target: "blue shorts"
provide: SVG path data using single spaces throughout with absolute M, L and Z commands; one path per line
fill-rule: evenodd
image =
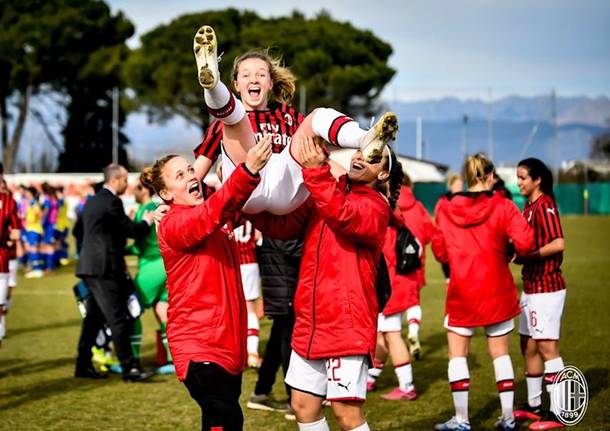
M 54 230 L 54 225 L 44 226 L 44 234 L 42 242 L 45 244 L 54 244 L 55 240 L 54 234 L 55 228 Z
M 54 239 L 58 241 L 62 241 L 66 239 L 68 235 L 68 230 L 67 228 L 61 231 L 56 229 L 54 229 Z
M 37 246 L 40 244 L 41 238 L 41 234 L 35 231 L 24 231 L 24 233 L 23 238 L 26 243 L 31 246 Z

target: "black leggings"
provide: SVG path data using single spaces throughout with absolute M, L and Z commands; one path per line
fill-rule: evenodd
M 210 431 L 212 427 L 221 427 L 222 431 L 241 431 L 243 427 L 243 416 L 239 402 L 241 391 L 242 374 L 236 376 L 229 373 L 217 364 L 208 362 L 190 362 L 184 383 L 193 399 L 199 404 L 202 412 L 202 431 Z

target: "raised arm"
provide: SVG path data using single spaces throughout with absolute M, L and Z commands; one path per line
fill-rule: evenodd
M 249 172 L 243 163 L 236 169 L 223 186 L 203 203 L 185 211 L 174 214 L 170 211 L 162 220 L 159 227 L 159 234 L 170 247 L 176 250 L 187 250 L 196 246 L 206 239 L 209 235 L 221 228 L 226 222 L 233 218 L 235 214 L 245 203 L 260 181 L 260 176 Z
M 331 229 L 341 235 L 348 236 L 356 242 L 370 245 L 374 245 L 382 243 L 388 224 L 390 211 L 388 205 L 381 196 L 365 195 L 358 199 L 347 199 L 345 194 L 340 190 L 338 183 L 331 174 L 329 165 L 325 164 L 321 167 L 304 169 L 303 176 L 305 184 L 311 194 L 311 198 Z
M 170 212 L 162 219 L 159 229 L 159 234 L 170 247 L 176 250 L 186 250 L 196 246 L 206 239 L 209 235 L 219 229 L 228 221 L 235 217 L 238 211 L 245 203 L 261 180 L 258 173 L 266 164 L 271 154 L 271 146 L 270 137 L 266 137 L 248 151 L 246 162 L 238 166 L 222 187 L 201 204 L 193 207 L 189 210 L 174 213 Z
M 208 128 L 201 143 L 193 150 L 195 161 L 193 165 L 196 174 L 200 181 L 204 179 L 221 152 L 221 144 L 223 132 L 222 122 L 215 120 Z

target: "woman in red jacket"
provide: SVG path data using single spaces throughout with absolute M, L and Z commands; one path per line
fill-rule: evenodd
M 222 188 L 210 196 L 195 174 L 194 168 L 183 158 L 175 155 L 165 156 L 145 171 L 145 176 L 157 193 L 170 207 L 158 226 L 159 246 L 167 274 L 168 302 L 167 336 L 177 375 L 202 409 L 202 429 L 242 430 L 243 417 L 239 403 L 241 388 L 241 374 L 246 362 L 246 309 L 235 242 L 232 238 L 232 230 L 227 225 L 236 215 L 260 181 L 258 174 L 271 154 L 270 139 L 264 139 L 249 151 L 245 163 L 239 166 Z
M 376 386 L 376 380 L 382 372 L 389 353 L 399 385 L 389 392 L 380 397 L 386 400 L 415 400 L 417 396 L 413 382 L 413 373 L 409 351 L 401 335 L 403 315 L 411 303 L 413 290 L 418 288 L 418 272 L 414 271 L 405 275 L 397 273 L 396 268 L 397 263 L 396 246 L 398 229 L 405 225 L 401 216 L 393 212 L 383 246 L 383 254 L 386 261 L 391 289 L 391 296 L 378 318 L 377 345 L 373 367 L 368 370 L 367 391 L 373 391 Z
M 468 415 L 468 390 L 470 381 L 467 361 L 470 339 L 476 327 L 484 327 L 487 335 L 489 353 L 493 360 L 494 370 L 502 408 L 502 415 L 496 425 L 501 430 L 514 430 L 517 426 L 513 417 L 514 373 L 508 350 L 508 335 L 514 328 L 513 319 L 520 311 L 516 288 L 509 267 L 509 241 L 512 241 L 518 253 L 523 254 L 532 250 L 534 245 L 533 231 L 520 215 L 517 206 L 512 202 L 492 192 L 494 165 L 485 156 L 478 154 L 468 158 L 463 168 L 469 191 L 450 195 L 439 207 L 432 243 L 432 249 L 436 258 L 442 263 L 450 263 L 451 277 L 447 292 L 445 326 L 447 333 L 449 349 L 448 375 L 457 414 L 447 422 L 435 425 L 437 430 L 470 430 Z
M 434 226 L 428 212 L 421 202 L 415 199 L 412 189 L 412 183 L 409 176 L 405 174 L 397 206 L 404 220 L 404 223 L 417 239 L 420 243 L 422 248 L 421 261 L 421 267 L 416 271 L 418 284 L 411 286 L 410 302 L 406 311 L 406 319 L 408 323 L 408 334 L 409 350 L 412 356 L 419 360 L 421 352 L 421 347 L 419 337 L 419 331 L 422 318 L 422 310 L 420 304 L 420 290 L 426 285 L 425 270 L 425 250 L 426 246 L 431 240 L 434 229 Z
M 342 430 L 369 430 L 362 413 L 362 404 L 366 395 L 366 381 L 368 365 L 374 354 L 378 311 L 375 285 L 378 262 L 391 211 L 388 200 L 379 190 L 385 182 L 389 182 L 392 199 L 396 199 L 400 182 L 396 180 L 400 168 L 394 155 L 389 148 L 383 151 L 382 157 L 372 163 L 365 162 L 359 150 L 353 155 L 349 172 L 337 181 L 331 174 L 323 150 L 310 138 L 304 137 L 300 144 L 304 183 L 311 197 L 294 212 L 285 216 L 277 216 L 267 213 L 248 216 L 264 235 L 279 239 L 304 237 L 304 249 L 295 301 L 296 320 L 292 340 L 292 354 L 285 382 L 292 387 L 292 404 L 301 430 L 329 430 L 321 409 L 323 398 L 331 399 L 333 412 Z

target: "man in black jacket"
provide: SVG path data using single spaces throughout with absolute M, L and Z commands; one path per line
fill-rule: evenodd
M 94 371 L 91 361 L 91 350 L 101 322 L 105 321 L 111 329 L 113 342 L 122 367 L 124 380 L 138 381 L 150 377 L 151 374 L 142 372 L 140 365 L 133 357 L 130 344 L 131 321 L 128 313 L 127 302 L 129 296 L 134 290 L 125 264 L 124 253 L 127 238 L 143 238 L 149 231 L 152 220 L 152 214 L 144 215 L 145 220 L 136 224 L 126 216 L 120 196 L 127 189 L 127 170 L 120 165 L 112 164 L 103 169 L 104 185 L 84 206 L 79 222 L 75 229 L 75 236 L 82 237 L 82 246 L 76 271 L 76 275 L 84 280 L 92 295 L 88 308 L 88 312 L 83 322 L 78 348 L 78 355 L 75 372 L 75 377 L 98 378 L 103 376 Z
M 254 391 L 247 404 L 247 408 L 262 410 L 271 410 L 287 412 L 286 418 L 294 419 L 290 407 L 290 388 L 286 386 L 288 397 L 288 404 L 277 403 L 270 395 L 278 370 L 281 364 L 285 376 L 288 369 L 291 350 L 291 340 L 295 319 L 293 302 L 298 280 L 303 244 L 301 240 L 284 241 L 271 239 L 264 237 L 262 245 L 257 248 L 257 261 L 259 265 L 261 277 L 265 315 L 273 319 L 272 329 L 258 373 L 258 378 Z

